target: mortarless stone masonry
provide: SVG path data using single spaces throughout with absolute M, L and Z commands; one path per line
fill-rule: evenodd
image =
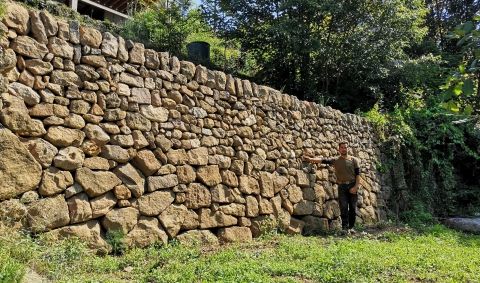
M 87 241 L 92 248 L 106 252 L 110 249 L 104 238 L 106 231 L 121 230 L 128 244 L 142 247 L 157 241 L 163 242 L 176 237 L 180 240 L 196 239 L 210 243 L 247 240 L 259 235 L 270 227 L 278 227 L 292 234 L 340 227 L 336 185 L 332 169 L 323 166 L 313 167 L 300 161 L 303 150 L 327 157 L 337 155 L 337 141 L 345 140 L 350 143 L 353 155 L 361 158 L 363 171 L 363 188 L 360 192 L 357 215 L 360 222 L 373 223 L 384 216 L 384 198 L 379 174 L 374 166 L 380 155 L 371 126 L 362 118 L 298 99 L 268 87 L 258 85 L 172 57 L 168 53 L 145 49 L 143 45 L 86 27 L 56 19 L 45 12 L 29 11 L 19 4 L 8 3 L 7 13 L 1 24 L 0 89 L 0 216 L 35 232 L 46 232 L 55 237 L 75 235 Z

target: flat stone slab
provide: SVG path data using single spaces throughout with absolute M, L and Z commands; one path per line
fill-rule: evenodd
M 474 218 L 468 218 L 457 217 L 453 218 L 449 218 L 445 220 L 445 225 L 453 229 L 471 233 L 480 234 L 480 217 Z

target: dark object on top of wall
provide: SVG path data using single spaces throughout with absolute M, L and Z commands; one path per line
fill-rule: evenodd
M 196 41 L 189 43 L 187 46 L 189 59 L 197 63 L 205 64 L 209 64 L 210 62 L 210 44 L 206 42 L 200 41 Z

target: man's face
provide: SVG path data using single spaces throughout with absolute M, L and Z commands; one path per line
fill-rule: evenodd
M 348 147 L 347 144 L 340 144 L 339 147 L 339 151 L 340 155 L 345 156 L 343 155 L 347 155 L 348 151 Z

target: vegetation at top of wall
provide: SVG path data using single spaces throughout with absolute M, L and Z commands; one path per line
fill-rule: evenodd
M 173 1 L 167 4 L 163 1 L 159 1 L 148 5 L 133 15 L 131 19 L 124 24 L 121 34 L 127 38 L 143 43 L 147 48 L 151 48 L 162 51 L 167 51 L 180 58 L 195 61 L 195 58 L 188 58 L 187 46 L 189 42 L 200 41 L 207 42 L 210 46 L 210 62 L 200 62 L 212 69 L 218 69 L 231 74 L 243 76 L 248 76 L 248 68 L 255 67 L 253 62 L 247 66 L 244 60 L 248 60 L 240 50 L 239 42 L 235 40 L 222 39 L 216 35 L 213 29 L 207 25 L 203 16 L 198 9 L 189 9 L 190 5 L 189 1 L 181 2 Z
M 320 97 L 326 97 L 328 104 L 344 111 L 353 112 L 356 108 L 369 109 L 375 100 L 390 93 L 382 91 L 383 81 L 389 79 L 391 70 L 398 62 L 402 62 L 407 58 L 405 49 L 420 41 L 427 29 L 423 26 L 426 9 L 421 1 L 309 1 L 248 1 L 244 0 L 226 1 L 205 0 L 213 9 L 226 14 L 225 21 L 218 25 L 222 34 L 240 41 L 244 50 L 252 55 L 259 67 L 254 76 L 257 81 L 265 83 L 305 100 L 316 100 Z
M 188 12 L 181 6 L 173 2 L 168 8 L 164 7 L 161 3 L 149 5 L 143 10 L 133 15 L 133 18 L 125 23 L 123 30 L 123 35 L 128 38 L 144 43 L 147 48 L 152 48 L 163 51 L 168 51 L 177 55 L 181 54 L 187 37 L 192 31 L 196 29 L 197 15 L 193 12 Z
M 183 245 L 174 243 L 164 246 L 153 246 L 143 249 L 127 249 L 122 256 L 97 256 L 87 249 L 84 243 L 72 238 L 54 243 L 32 238 L 16 233 L 0 231 L 0 282 L 18 282 L 27 272 L 27 268 L 33 269 L 41 278 L 59 282 L 247 282 L 385 282 L 430 281 L 474 282 L 480 280 L 479 236 L 462 234 L 437 225 L 429 227 L 420 232 L 412 229 L 388 227 L 380 231 L 370 230 L 363 234 L 341 237 L 307 237 L 269 234 L 248 243 L 235 244 L 219 247 L 207 247 Z

